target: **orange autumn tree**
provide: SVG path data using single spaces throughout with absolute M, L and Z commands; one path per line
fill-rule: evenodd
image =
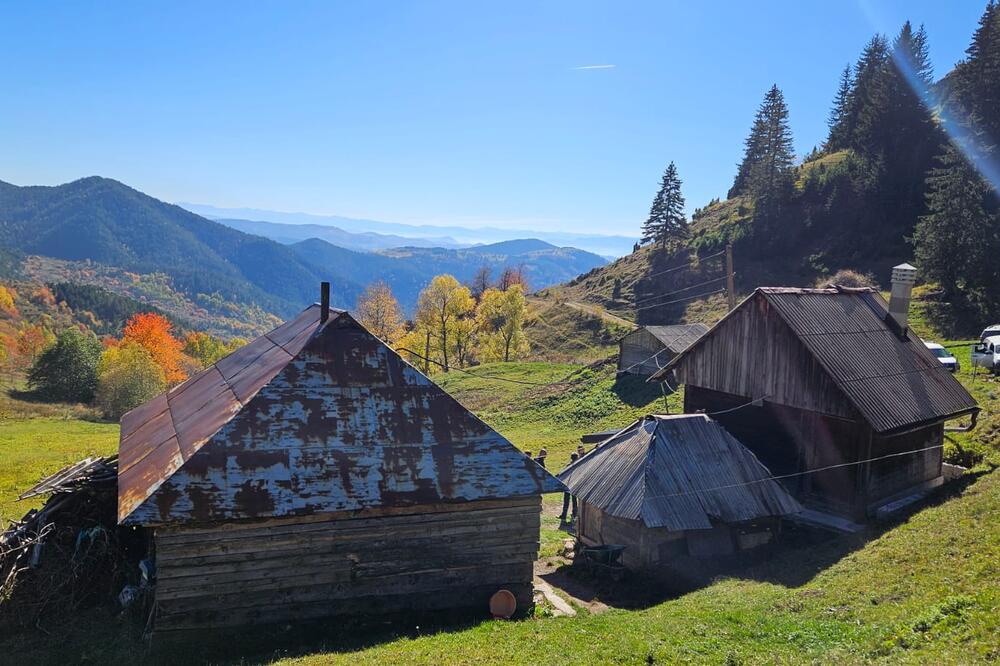
M 163 371 L 168 384 L 173 385 L 186 379 L 187 375 L 182 366 L 183 356 L 183 343 L 172 335 L 172 324 L 164 317 L 155 313 L 139 313 L 130 318 L 124 329 L 122 342 L 136 342 L 146 349 L 155 362 Z

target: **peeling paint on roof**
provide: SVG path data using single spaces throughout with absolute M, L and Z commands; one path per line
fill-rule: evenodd
M 562 484 L 344 313 L 335 314 L 325 325 L 319 322 L 319 307 L 312 306 L 295 319 L 256 340 L 171 391 L 132 411 L 123 418 L 119 483 L 119 522 L 136 524 L 217 521 L 441 502 L 507 498 L 562 490 Z

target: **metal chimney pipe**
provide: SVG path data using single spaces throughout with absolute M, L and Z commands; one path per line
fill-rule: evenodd
M 321 305 L 320 322 L 324 323 L 329 319 L 330 301 L 330 283 L 325 281 L 321 282 Z
M 904 263 L 894 267 L 892 271 L 892 286 L 889 304 L 889 314 L 904 332 L 908 327 L 908 314 L 911 297 L 911 292 L 917 276 L 917 269 L 908 263 Z

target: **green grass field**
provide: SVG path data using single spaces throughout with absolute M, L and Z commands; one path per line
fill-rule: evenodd
M 699 590 L 593 615 L 582 609 L 576 618 L 537 617 L 518 621 L 444 621 L 431 616 L 364 624 L 332 622 L 301 629 L 270 628 L 219 640 L 208 637 L 166 645 L 154 642 L 151 652 L 120 619 L 100 609 L 82 615 L 77 622 L 35 633 L 0 637 L 0 652 L 18 663 L 134 663 L 138 661 L 289 664 L 476 663 L 551 664 L 584 663 L 913 663 L 946 664 L 986 663 L 1000 660 L 1000 477 L 982 463 L 961 483 L 948 486 L 919 511 L 863 539 L 839 538 L 808 546 L 791 543 L 769 560 L 717 580 Z M 665 409 L 659 387 L 632 379 L 616 379 L 613 364 L 586 366 L 558 363 L 526 362 L 488 365 L 434 376 L 437 382 L 523 450 L 549 449 L 550 469 L 562 468 L 583 432 L 623 427 L 639 416 Z M 57 417 L 24 418 L 32 408 L 20 405 L 17 418 L 0 419 L 0 516 L 19 517 L 30 506 L 13 498 L 42 475 L 85 456 L 114 452 L 117 441 L 117 426 Z M 966 343 L 954 343 L 964 368 L 960 376 L 985 409 L 974 433 L 954 436 L 947 452 L 996 463 L 1000 381 L 979 374 L 973 384 Z M 547 497 L 541 537 L 543 556 L 555 553 L 565 536 L 553 515 L 561 497 Z M 667 397 L 668 410 L 679 412 L 681 394 Z

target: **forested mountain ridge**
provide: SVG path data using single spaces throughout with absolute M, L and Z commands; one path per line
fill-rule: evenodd
M 262 237 L 245 234 L 160 201 L 108 178 L 90 177 L 55 187 L 0 185 L 0 243 L 24 255 L 38 255 L 73 261 L 90 261 L 141 273 L 161 272 L 169 276 L 177 289 L 200 301 L 208 302 L 216 294 L 228 301 L 254 303 L 276 314 L 287 315 L 316 298 L 317 283 L 330 275 L 321 275 L 285 246 Z M 333 291 L 339 297 L 335 305 L 350 306 L 361 286 L 342 279 Z
M 365 285 L 379 279 L 389 282 L 407 311 L 415 305 L 418 294 L 436 273 L 451 273 L 464 282 L 485 266 L 498 275 L 507 266 L 517 266 L 532 285 L 540 287 L 558 283 L 606 262 L 597 255 L 572 248 L 561 248 L 531 238 L 466 249 L 403 247 L 375 253 L 356 252 L 313 238 L 286 245 L 264 237 L 245 233 L 158 200 L 111 179 L 92 177 L 53 187 L 22 187 L 0 182 L 0 273 L 11 274 L 24 256 L 41 256 L 68 262 L 86 262 L 143 275 L 162 274 L 169 277 L 172 288 L 203 308 L 223 317 L 234 313 L 222 303 L 258 306 L 283 318 L 316 299 L 320 280 L 331 281 L 333 305 L 351 309 Z M 34 275 L 43 281 L 63 279 L 60 275 Z

